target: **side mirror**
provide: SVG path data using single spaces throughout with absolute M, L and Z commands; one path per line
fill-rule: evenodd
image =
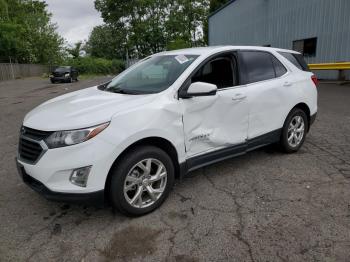
M 180 97 L 187 98 L 188 98 L 196 96 L 212 96 L 216 95 L 217 90 L 217 86 L 213 84 L 202 82 L 197 82 L 190 84 L 190 85 L 185 95 Z

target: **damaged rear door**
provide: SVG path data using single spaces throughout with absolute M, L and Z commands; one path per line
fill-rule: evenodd
M 204 96 L 194 96 L 188 99 L 181 99 L 181 103 L 184 108 L 183 122 L 184 124 L 185 142 L 187 157 L 190 157 L 219 149 L 244 144 L 247 138 L 248 126 L 248 116 L 249 112 L 245 88 L 238 85 L 238 74 L 236 58 L 235 54 L 231 52 L 229 53 L 221 54 L 209 60 L 196 71 L 187 84 L 187 88 L 191 83 L 200 82 L 215 84 L 218 89 L 216 95 Z

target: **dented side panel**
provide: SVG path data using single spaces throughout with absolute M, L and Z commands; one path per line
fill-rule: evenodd
M 248 130 L 248 105 L 244 94 L 245 89 L 237 87 L 219 90 L 215 96 L 199 97 L 194 97 L 190 99 L 179 100 L 182 104 L 184 115 L 183 115 L 186 150 L 187 156 L 190 157 L 208 151 L 245 142 Z M 236 100 L 237 95 L 245 98 Z

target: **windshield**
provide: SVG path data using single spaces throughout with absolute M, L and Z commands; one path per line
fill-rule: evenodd
M 106 91 L 133 94 L 142 94 L 157 93 L 166 89 L 174 83 L 175 81 L 183 72 L 198 56 L 194 55 L 163 55 L 151 57 L 141 62 L 129 71 L 113 79 L 106 87 Z
M 70 70 L 70 67 L 68 66 L 64 66 L 66 67 L 59 67 L 54 70 L 56 72 L 65 72 Z

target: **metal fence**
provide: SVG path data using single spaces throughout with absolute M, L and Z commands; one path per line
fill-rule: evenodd
M 50 67 L 48 65 L 30 64 L 7 63 L 0 63 L 0 81 L 9 80 L 25 77 L 40 76 L 50 71 Z

